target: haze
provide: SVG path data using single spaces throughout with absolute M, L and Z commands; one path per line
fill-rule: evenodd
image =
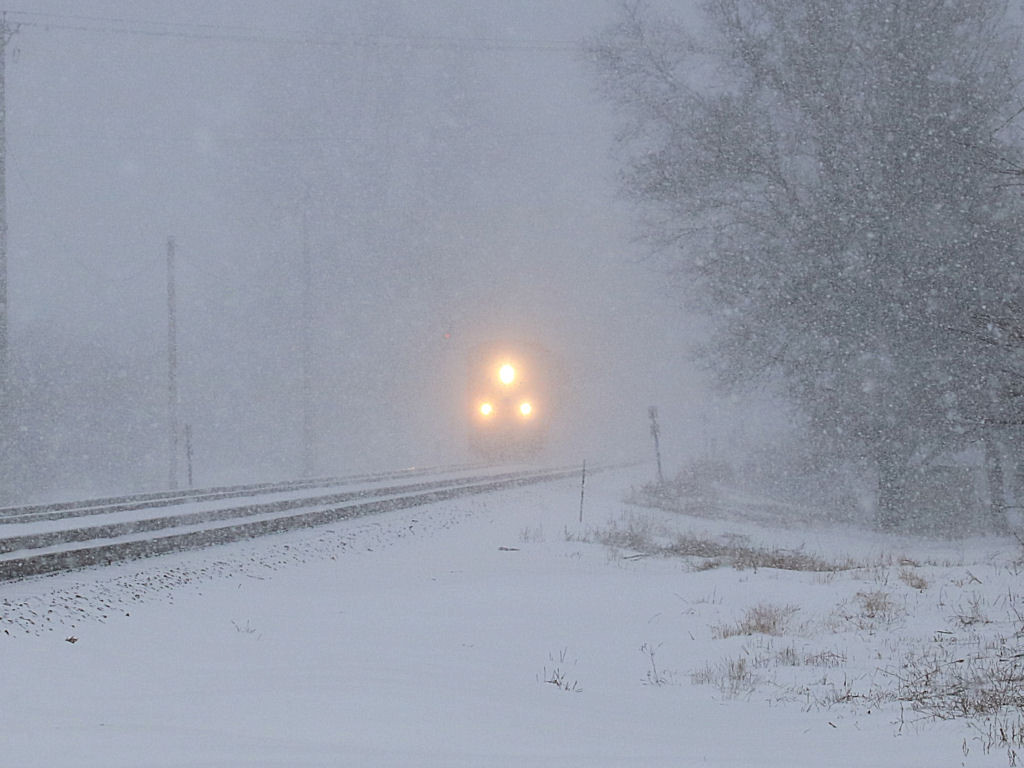
M 564 361 L 570 396 L 547 460 L 651 458 L 646 406 L 659 404 L 668 462 L 694 443 L 708 412 L 687 357 L 694 327 L 632 240 L 629 211 L 615 198 L 614 121 L 587 76 L 578 43 L 614 18 L 613 2 L 231 2 L 36 2 L 6 17 L 15 31 L 8 46 L 6 75 L 10 349 L 15 437 L 8 449 L 5 503 L 168 485 L 167 240 L 175 237 L 179 423 L 192 433 L 194 485 L 248 481 L 467 460 L 460 397 L 467 349 L 492 337 L 539 341 Z M 303 340 L 309 339 L 309 448 L 303 449 Z M 183 434 L 177 476 L 187 483 Z

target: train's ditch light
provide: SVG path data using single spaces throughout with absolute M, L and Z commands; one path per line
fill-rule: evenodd
M 493 406 L 489 403 L 485 403 L 480 406 L 479 411 L 481 415 L 487 417 L 491 416 L 494 412 Z
M 527 402 L 523 402 L 519 407 L 519 411 L 522 416 L 526 417 L 530 416 L 533 410 L 531 403 Z

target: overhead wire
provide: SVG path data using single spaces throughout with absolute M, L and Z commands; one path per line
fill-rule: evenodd
M 15 26 L 44 29 L 186 39 L 190 40 L 332 47 L 400 47 L 460 51 L 478 51 L 577 52 L 580 44 L 574 41 L 547 39 L 403 35 L 382 33 L 335 36 L 312 35 L 299 31 L 281 31 L 258 27 L 162 21 L 112 17 L 46 13 L 30 11 L 5 11 Z
M 25 28 L 215 42 L 249 43 L 330 47 L 400 47 L 416 49 L 477 52 L 485 51 L 576 52 L 580 46 L 574 41 L 547 39 L 403 35 L 382 33 L 335 36 L 312 35 L 296 30 L 278 30 L 249 26 L 74 14 L 63 14 L 37 11 L 3 10 L 4 22 L 16 29 Z M 340 137 L 325 136 L 269 137 L 246 137 L 249 141 L 317 143 L 339 141 Z M 153 142 L 153 137 L 115 137 L 104 135 L 105 140 Z M 207 271 L 192 260 L 190 266 L 200 272 Z M 123 281 L 113 276 L 107 276 L 107 282 L 116 283 Z M 150 267 L 145 264 L 138 269 L 139 274 Z M 72 257 L 78 267 L 87 268 Z

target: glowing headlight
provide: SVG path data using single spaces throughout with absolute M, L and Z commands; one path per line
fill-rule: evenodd
M 482 416 L 487 417 L 491 416 L 494 412 L 493 406 L 489 403 L 484 403 L 480 406 L 479 411 Z
M 532 413 L 532 407 L 531 403 L 527 402 L 523 402 L 519 407 L 519 411 L 523 417 L 528 416 Z
M 506 385 L 510 385 L 515 379 L 516 372 L 514 367 L 510 364 L 506 363 L 500 367 L 498 374 L 501 382 Z

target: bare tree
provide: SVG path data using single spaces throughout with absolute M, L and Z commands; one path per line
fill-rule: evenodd
M 779 382 L 807 416 L 811 436 L 836 460 L 867 459 L 878 478 L 878 522 L 894 526 L 907 505 L 909 474 L 931 456 L 981 438 L 988 417 L 981 403 L 992 394 L 985 357 L 965 329 L 978 309 L 1018 302 L 1022 287 L 1016 255 L 1024 229 L 1019 201 L 998 188 L 990 158 L 1019 156 L 1003 134 L 1018 100 L 1016 47 L 1009 35 L 1004 4 L 993 0 L 707 0 L 699 38 L 678 22 L 658 18 L 643 3 L 626 6 L 619 22 L 590 46 L 603 89 L 624 110 L 625 190 L 641 204 L 644 233 L 688 287 L 688 298 L 714 317 L 716 332 L 704 356 L 729 386 L 742 387 L 768 378 Z

